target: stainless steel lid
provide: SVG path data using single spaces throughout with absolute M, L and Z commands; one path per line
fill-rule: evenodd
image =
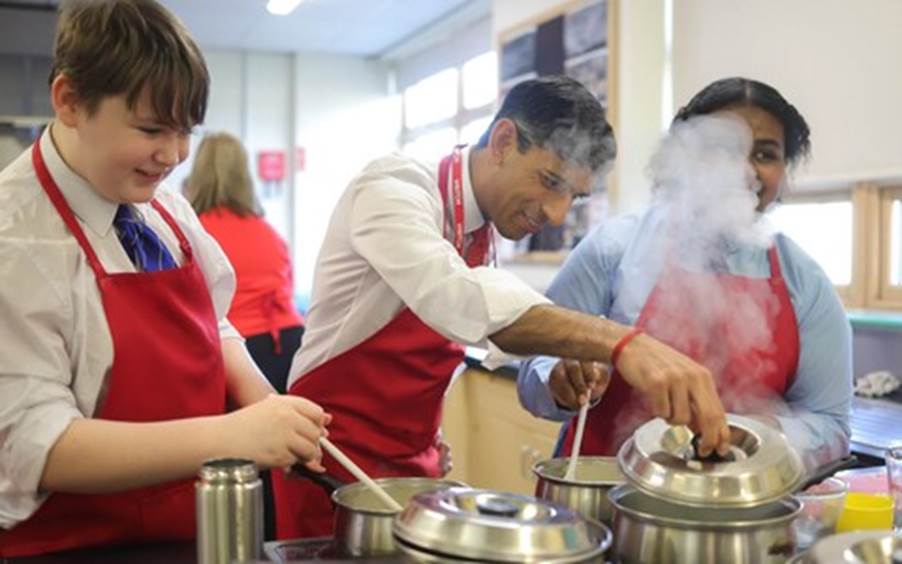
M 792 562 L 799 564 L 892 564 L 902 561 L 902 536 L 894 536 L 891 530 L 877 530 L 875 531 L 858 531 L 839 534 L 826 537 L 818 541 L 807 551 L 796 557 Z
M 331 496 L 333 502 L 354 511 L 382 515 L 391 515 L 397 512 L 387 506 L 365 483 L 356 482 L 335 490 Z M 406 505 L 409 499 L 418 493 L 465 485 L 457 481 L 415 477 L 401 477 L 399 478 L 381 478 L 375 480 L 386 492 L 390 496 L 402 506 Z
M 570 457 L 556 458 L 539 462 L 533 468 L 533 473 L 542 478 L 559 483 L 589 486 L 611 486 L 625 483 L 625 478 L 619 467 L 616 457 L 600 456 L 580 456 L 577 461 L 574 481 L 564 479 L 570 461 Z
M 611 533 L 603 524 L 584 519 L 564 507 L 536 498 L 514 494 L 464 488 L 452 488 L 445 490 L 418 494 L 411 499 L 403 512 L 396 517 L 393 526 L 393 534 L 403 549 L 454 558 L 501 562 L 577 562 L 597 557 L 607 549 L 611 541 Z
M 655 419 L 641 426 L 619 451 L 617 460 L 628 481 L 637 488 L 651 495 L 681 504 L 698 506 L 739 507 L 750 507 L 775 501 L 793 491 L 804 479 L 804 469 L 800 458 L 779 431 L 753 419 L 731 414 L 728 418 L 732 447 L 726 461 L 704 461 L 696 459 L 692 431 L 686 426 L 671 426 L 661 419 Z

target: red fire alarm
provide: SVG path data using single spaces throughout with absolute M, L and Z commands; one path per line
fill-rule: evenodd
M 259 178 L 264 181 L 280 181 L 284 179 L 285 175 L 285 155 L 284 151 L 278 150 L 259 151 L 257 161 Z

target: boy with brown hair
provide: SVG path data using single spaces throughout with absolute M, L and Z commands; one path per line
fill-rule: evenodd
M 276 396 L 248 355 L 240 338 L 225 317 L 235 286 L 234 273 L 220 248 L 203 230 L 189 204 L 176 193 L 158 189 L 164 178 L 187 156 L 190 130 L 204 119 L 210 78 L 200 51 L 178 20 L 154 0 L 114 0 L 65 2 L 58 25 L 50 87 L 55 119 L 31 148 L 0 173 L 0 348 L 0 556 L 24 556 L 97 545 L 191 538 L 195 534 L 193 478 L 205 458 L 245 457 L 268 469 L 303 462 L 319 470 L 318 442 L 330 417 L 318 406 L 299 397 Z M 227 403 L 240 408 L 225 415 Z

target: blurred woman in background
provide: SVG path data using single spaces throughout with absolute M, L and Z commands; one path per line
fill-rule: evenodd
M 199 147 L 189 179 L 186 194 L 205 228 L 219 243 L 236 271 L 237 289 L 227 317 L 246 340 L 246 345 L 252 357 L 278 392 L 284 393 L 288 371 L 295 351 L 299 347 L 304 328 L 304 321 L 293 305 L 293 272 L 289 251 L 285 242 L 265 220 L 250 177 L 246 152 L 238 139 L 226 133 L 216 133 L 205 137 Z
M 228 133 L 216 133 L 205 137 L 199 147 L 186 188 L 186 194 L 205 228 L 219 243 L 235 270 L 237 287 L 227 318 L 245 339 L 248 352 L 278 393 L 286 392 L 286 380 L 294 353 L 299 348 L 304 328 L 304 321 L 293 305 L 293 271 L 288 247 L 282 238 L 263 218 L 263 211 L 256 197 L 249 171 L 247 154 L 240 141 Z M 275 534 L 274 509 L 269 471 L 260 473 L 264 482 L 265 534 L 267 540 L 273 539 Z

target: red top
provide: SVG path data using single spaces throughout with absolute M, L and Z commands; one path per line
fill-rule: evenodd
M 267 333 L 273 334 L 277 341 L 278 329 L 303 325 L 304 321 L 301 315 L 295 310 L 293 302 L 293 277 L 291 261 L 287 245 L 273 228 L 261 218 L 251 215 L 242 218 L 224 206 L 203 213 L 199 218 L 203 226 L 221 246 L 236 272 L 237 288 L 227 317 L 242 336 L 247 337 Z

